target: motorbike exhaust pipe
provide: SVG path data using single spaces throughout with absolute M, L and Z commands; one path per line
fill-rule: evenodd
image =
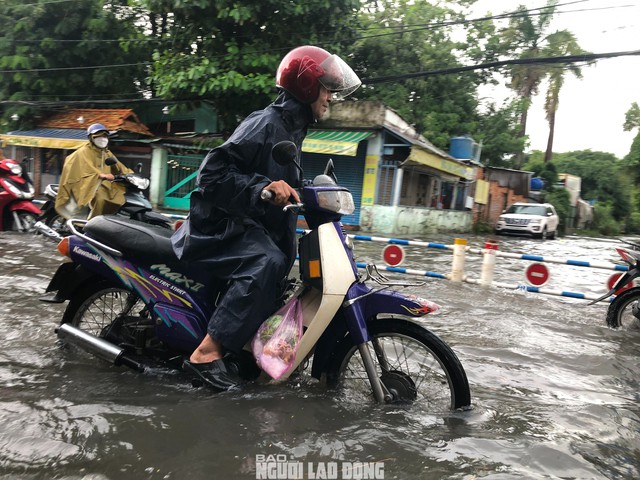
M 142 373 L 145 369 L 145 365 L 125 355 L 125 350 L 108 341 L 90 334 L 70 325 L 65 323 L 59 326 L 55 331 L 60 339 L 71 343 L 96 356 L 112 363 L 117 366 L 124 365 Z
M 62 240 L 63 237 L 54 230 L 41 221 L 37 221 L 33 226 L 36 231 L 51 239 L 58 241 Z

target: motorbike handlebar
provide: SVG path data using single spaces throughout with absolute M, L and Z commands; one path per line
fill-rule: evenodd
M 271 190 L 263 189 L 260 194 L 260 199 L 266 202 L 271 200 L 274 198 L 274 194 Z M 302 209 L 305 205 L 302 203 L 293 203 L 283 207 L 283 211 L 288 211 L 294 209 Z M 291 197 L 292 202 L 294 197 Z
M 260 194 L 260 199 L 263 201 L 269 201 L 273 199 L 274 195 L 275 194 L 271 191 L 266 189 L 263 189 Z

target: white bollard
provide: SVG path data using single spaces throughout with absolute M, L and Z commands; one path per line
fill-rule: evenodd
M 492 285 L 498 248 L 498 244 L 490 241 L 485 243 L 483 254 L 483 261 L 481 270 L 480 285 L 488 287 Z
M 464 270 L 465 256 L 467 245 L 467 240 L 458 238 L 454 239 L 453 254 L 452 270 L 450 276 L 450 280 L 454 282 L 462 282 L 464 279 Z

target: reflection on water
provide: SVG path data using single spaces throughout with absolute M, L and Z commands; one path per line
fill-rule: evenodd
M 439 415 L 414 407 L 397 407 L 351 404 L 304 377 L 283 385 L 265 386 L 252 385 L 240 392 L 217 395 L 194 389 L 178 372 L 156 371 L 143 375 L 108 365 L 88 355 L 58 347 L 52 332 L 65 306 L 45 305 L 37 301 L 60 260 L 52 245 L 39 238 L 0 233 L 0 477 L 12 478 L 109 479 L 131 478 L 256 479 L 256 455 L 285 455 L 292 460 L 306 462 L 384 462 L 385 478 L 409 479 L 538 478 L 640 478 L 639 332 L 613 331 L 604 326 L 604 305 L 587 306 L 585 301 L 426 279 L 426 286 L 409 290 L 442 305 L 441 312 L 424 320 L 424 325 L 451 343 L 466 369 L 472 388 L 473 410 Z M 500 238 L 500 250 L 605 262 L 617 261 L 611 243 L 585 239 L 563 239 L 551 242 Z M 598 294 L 603 292 L 608 272 L 551 265 L 551 287 Z M 451 252 L 407 248 L 407 267 L 447 273 L 451 264 Z M 495 279 L 500 282 L 523 283 L 525 262 L 499 259 Z M 359 261 L 380 261 L 383 244 L 357 243 Z M 467 258 L 467 274 L 480 276 L 480 256 Z M 467 237 L 471 246 L 481 248 L 485 238 Z M 427 240 L 451 244 L 451 237 Z

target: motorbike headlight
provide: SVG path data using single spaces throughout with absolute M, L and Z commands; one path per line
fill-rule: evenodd
M 19 164 L 15 163 L 11 163 L 13 164 L 10 164 L 10 170 L 12 174 L 17 175 L 22 175 L 22 168 Z
M 128 175 L 127 180 L 133 185 L 140 190 L 144 190 L 148 188 L 150 183 L 149 179 L 145 178 L 135 175 Z
M 325 191 L 321 191 L 317 192 L 317 199 L 319 207 L 323 209 L 345 215 L 353 213 L 355 209 L 353 198 L 350 192 L 342 190 L 329 190 Z

